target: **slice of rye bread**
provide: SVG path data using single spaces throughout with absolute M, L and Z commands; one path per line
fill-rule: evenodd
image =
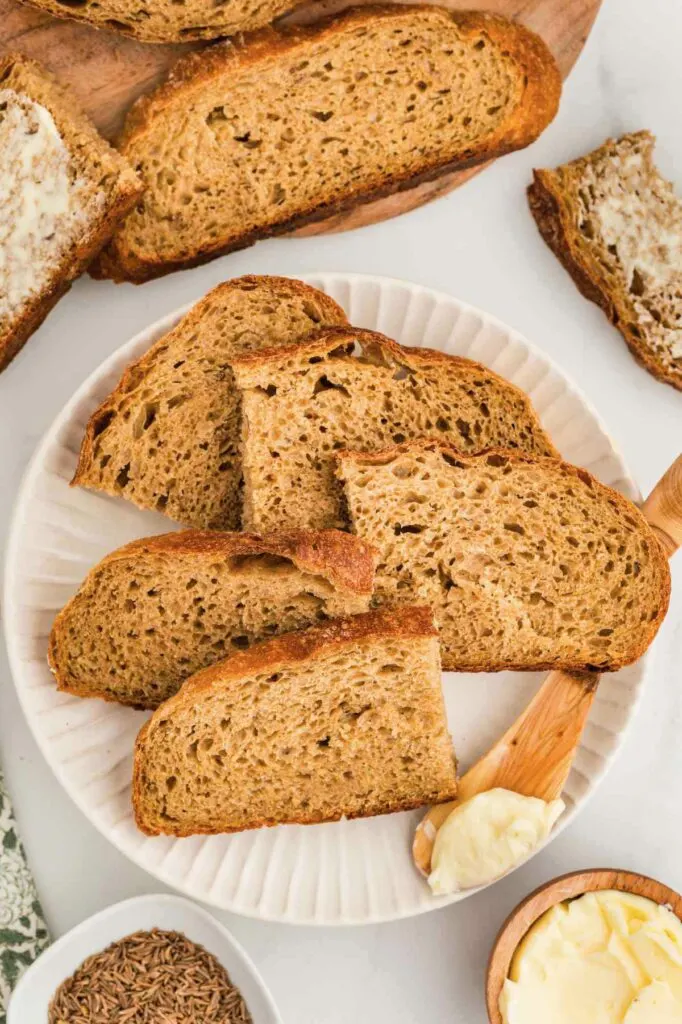
M 0 370 L 4 369 L 91 260 L 142 193 L 142 184 L 126 160 L 102 139 L 69 92 L 35 62 L 16 54 L 0 59 L 0 150 L 2 154 L 2 216 L 0 220 Z
M 262 642 L 190 678 L 176 696 L 159 708 L 140 732 L 134 749 L 133 802 L 137 826 L 147 834 L 185 835 L 228 832 L 282 823 L 312 823 L 387 813 L 451 799 L 456 793 L 456 770 L 443 701 L 437 633 L 429 610 L 422 608 L 404 608 L 364 614 Z
M 654 135 L 640 131 L 608 142 L 587 156 L 552 170 L 536 170 L 528 192 L 531 210 L 542 235 L 587 298 L 597 303 L 620 331 L 636 359 L 654 376 L 682 391 L 682 200 L 676 195 L 672 184 L 662 177 L 653 163 Z
M 131 109 L 120 148 L 139 171 L 148 191 L 91 271 L 97 275 L 139 282 L 214 258 L 218 255 L 461 168 L 470 167 L 530 144 L 556 114 L 561 86 L 559 71 L 546 45 L 524 26 L 487 14 L 452 12 L 431 5 L 393 5 L 355 8 L 320 24 L 286 30 L 267 29 L 238 41 L 193 54 L 175 66 L 166 84 Z
M 612 671 L 638 659 L 651 643 L 666 613 L 670 592 L 670 573 L 661 545 L 635 505 L 582 470 L 560 461 L 497 450 L 475 456 L 465 455 L 445 443 L 416 442 L 373 454 L 341 452 L 336 459 L 355 532 L 378 550 L 375 596 L 377 604 L 423 603 L 431 606 L 440 629 L 443 668 L 460 671 L 540 670 L 551 669 Z
M 296 5 L 295 0 L 230 0 L 224 3 L 211 0 L 145 0 L 144 5 L 128 0 L 23 0 L 32 6 L 47 11 L 54 16 L 78 20 L 109 31 L 113 30 L 148 43 L 185 43 L 192 40 L 209 40 L 255 29 L 267 25 Z
M 308 337 L 319 326 L 347 323 L 342 309 L 323 293 L 291 278 L 248 276 L 221 283 L 196 304 L 171 332 L 159 339 L 144 356 L 127 368 L 117 387 L 89 419 L 73 483 L 127 498 L 139 507 L 157 510 L 182 524 L 196 528 L 237 529 L 240 523 L 240 409 L 229 363 L 238 355 L 275 345 L 292 344 Z
M 243 519 L 245 528 L 259 530 L 283 528 L 287 524 L 301 528 L 341 527 L 347 524 L 334 471 L 333 453 L 341 448 L 371 450 L 409 439 L 445 434 L 466 450 L 475 451 L 501 444 L 539 454 L 557 454 L 541 425 L 525 393 L 476 362 L 429 349 L 403 347 L 378 333 L 346 327 L 322 330 L 304 346 L 258 353 L 234 361 L 233 370 L 242 398 L 244 497 Z
M 141 708 L 154 708 L 176 692 L 188 676 L 257 640 L 309 626 L 323 620 L 367 611 L 373 587 L 374 556 L 370 546 L 352 536 L 335 531 L 282 533 L 268 536 L 188 531 L 141 539 L 114 551 L 91 570 L 76 594 L 55 619 L 50 638 L 48 658 L 59 688 L 82 697 L 97 697 Z

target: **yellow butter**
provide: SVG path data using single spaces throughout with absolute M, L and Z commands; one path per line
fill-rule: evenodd
M 526 858 L 547 837 L 565 806 L 561 800 L 548 802 L 500 788 L 496 788 L 477 795 L 457 806 L 451 813 L 437 832 L 432 855 L 429 884 L 434 894 L 441 895 L 485 884 L 499 877 Z
M 588 894 L 570 902 L 558 904 L 539 919 L 519 944 L 500 1001 L 500 1010 L 505 1024 L 682 1024 L 682 922 L 669 910 L 644 897 L 608 890 Z

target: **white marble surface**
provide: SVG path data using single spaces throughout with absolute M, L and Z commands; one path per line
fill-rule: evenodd
M 606 0 L 592 36 L 566 87 L 559 117 L 532 149 L 505 159 L 453 195 L 390 223 L 335 237 L 274 241 L 138 289 L 81 280 L 0 379 L 0 534 L 4 534 L 20 477 L 39 437 L 82 379 L 133 332 L 180 304 L 198 297 L 219 280 L 245 272 L 295 273 L 311 269 L 349 270 L 402 277 L 448 291 L 499 316 L 544 348 L 565 368 L 600 412 L 645 493 L 682 448 L 682 395 L 656 382 L 634 364 L 620 338 L 596 307 L 583 300 L 538 236 L 523 197 L 532 166 L 552 165 L 585 152 L 611 134 L 647 126 L 659 135 L 658 163 L 682 190 L 682 135 L 680 127 L 682 4 L 676 0 Z M 360 929 L 295 929 L 221 915 L 261 968 L 287 1024 L 368 1024 L 380 1021 L 402 1024 L 427 1019 L 434 1024 L 485 1024 L 482 990 L 487 954 L 502 919 L 526 892 L 558 873 L 590 866 L 622 866 L 651 874 L 682 890 L 682 819 L 679 796 L 682 779 L 682 564 L 676 566 L 672 607 L 657 643 L 653 679 L 619 760 L 577 822 L 534 861 L 493 888 L 461 904 L 414 920 Z M 111 848 L 70 803 L 38 753 L 19 709 L 3 653 L 0 663 L 0 751 L 49 922 L 55 936 L 114 900 L 162 888 Z

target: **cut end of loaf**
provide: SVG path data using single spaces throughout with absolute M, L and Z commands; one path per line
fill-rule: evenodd
M 660 175 L 653 162 L 654 137 L 648 132 L 637 132 L 607 142 L 588 155 L 553 170 L 536 170 L 529 191 L 530 207 L 543 238 L 565 266 L 584 295 L 601 306 L 621 332 L 634 356 L 657 378 L 682 390 L 682 203 L 671 184 Z
M 455 765 L 446 723 L 440 680 L 437 634 L 428 610 L 403 608 L 392 613 L 374 612 L 265 642 L 190 679 L 177 696 L 160 708 L 139 734 L 135 751 L 133 797 L 137 826 L 148 834 L 187 835 L 226 832 L 282 823 L 309 823 L 385 813 L 452 798 L 456 791 Z

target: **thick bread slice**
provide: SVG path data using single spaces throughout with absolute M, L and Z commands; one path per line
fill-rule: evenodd
M 268 536 L 189 531 L 141 539 L 116 550 L 93 568 L 77 592 L 55 619 L 49 642 L 49 662 L 60 689 L 84 697 L 97 697 L 141 708 L 155 708 L 174 693 L 188 676 L 257 640 L 313 625 L 322 620 L 367 611 L 373 587 L 373 549 L 355 537 L 335 531 L 286 533 Z
M 378 333 L 350 328 L 333 328 L 321 331 L 305 345 L 246 356 L 233 362 L 233 371 L 242 395 L 243 418 L 244 526 L 252 530 L 277 529 L 287 524 L 303 528 L 339 527 L 347 524 L 334 474 L 333 452 L 343 448 L 372 450 L 409 439 L 443 435 L 452 438 L 462 449 L 474 451 L 500 444 L 538 454 L 557 454 L 524 393 L 476 362 L 428 349 L 403 347 Z M 360 356 L 350 354 L 359 348 Z
M 270 23 L 295 5 L 295 0 L 230 0 L 220 2 L 213 0 L 146 0 L 143 5 L 127 0 L 23 0 L 32 6 L 45 10 L 57 17 L 73 19 L 105 29 L 117 31 L 145 42 L 156 43 L 179 43 L 202 39 L 209 40 L 255 29 Z
M 346 323 L 344 312 L 331 298 L 295 279 L 251 276 L 224 282 L 199 301 L 169 334 L 159 339 L 142 358 L 128 367 L 115 390 L 94 413 L 87 426 L 73 483 L 125 497 L 140 507 L 157 510 L 185 525 L 199 528 L 238 529 L 241 504 L 240 488 L 241 470 L 239 455 L 240 410 L 230 364 L 237 355 L 278 344 L 294 344 L 322 325 Z
M 638 132 L 608 142 L 585 157 L 551 170 L 536 170 L 529 191 L 530 206 L 543 238 L 565 266 L 584 295 L 599 305 L 623 336 L 635 358 L 654 376 L 682 391 L 682 200 L 676 195 L 672 184 L 662 177 L 653 163 L 654 136 L 647 132 Z
M 635 505 L 582 470 L 554 459 L 541 459 L 501 450 L 471 457 L 445 444 L 426 442 L 409 444 L 373 454 L 339 453 L 338 465 L 354 530 L 379 550 L 375 592 L 377 603 L 425 603 L 431 605 L 440 628 L 443 668 L 462 671 L 565 669 L 611 671 L 638 659 L 651 643 L 667 611 L 671 577 L 661 545 Z
M 109 237 L 116 226 L 141 195 L 143 185 L 125 159 L 103 140 L 67 90 L 60 86 L 40 65 L 17 54 L 0 59 L 0 150 L 2 154 L 2 215 L 0 219 L 0 370 L 4 369 Z
M 134 760 L 133 801 L 137 826 L 145 833 L 182 835 L 228 832 L 282 823 L 311 823 L 386 813 L 450 799 L 456 794 L 455 765 L 442 697 L 437 635 L 430 612 L 422 607 L 369 613 L 265 641 L 190 678 L 175 696 L 154 713 L 137 738 Z
M 559 71 L 543 41 L 521 25 L 484 14 L 453 12 L 427 5 L 390 5 L 355 9 L 313 26 L 279 31 L 269 28 L 237 42 L 193 54 L 175 66 L 167 83 L 132 108 L 120 147 L 148 185 L 146 194 L 92 271 L 117 280 L 143 281 L 211 258 L 350 207 L 524 147 L 539 135 L 556 113 L 561 88 Z

